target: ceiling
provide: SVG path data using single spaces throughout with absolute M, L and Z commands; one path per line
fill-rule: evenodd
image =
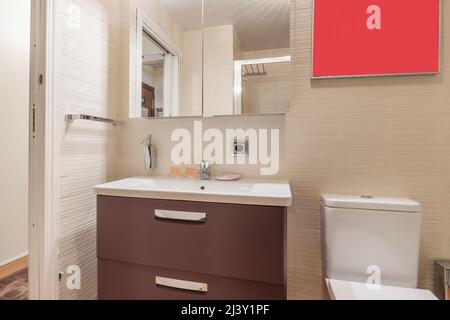
M 262 50 L 280 48 L 288 48 L 290 45 L 290 19 L 289 0 L 205 0 L 205 27 L 217 26 L 233 24 L 239 37 L 244 51 Z M 201 28 L 202 24 L 202 19 L 201 0 L 161 0 L 165 6 L 173 16 L 183 31 L 193 30 Z

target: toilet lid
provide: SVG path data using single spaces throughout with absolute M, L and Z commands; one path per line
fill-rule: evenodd
M 438 300 L 430 291 L 426 290 L 406 288 L 386 286 L 381 286 L 378 288 L 370 288 L 367 284 L 340 280 L 327 279 L 327 283 L 330 291 L 330 293 L 335 300 Z

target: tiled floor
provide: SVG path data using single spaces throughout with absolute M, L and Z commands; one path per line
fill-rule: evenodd
M 24 269 L 12 275 L 0 280 L 0 300 L 28 300 L 28 269 Z

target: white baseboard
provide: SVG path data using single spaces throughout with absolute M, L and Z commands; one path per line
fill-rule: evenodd
M 0 267 L 3 267 L 14 262 L 23 258 L 27 256 L 28 256 L 28 252 L 27 252 L 25 253 L 24 253 L 20 255 L 10 259 L 4 261 L 0 261 Z

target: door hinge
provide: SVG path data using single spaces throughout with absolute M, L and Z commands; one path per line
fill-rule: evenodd
M 32 131 L 33 139 L 37 138 L 36 137 L 36 106 L 37 105 L 33 104 L 32 115 Z
M 44 77 L 43 74 L 40 74 L 39 77 L 39 84 L 42 85 L 43 85 L 44 81 Z

